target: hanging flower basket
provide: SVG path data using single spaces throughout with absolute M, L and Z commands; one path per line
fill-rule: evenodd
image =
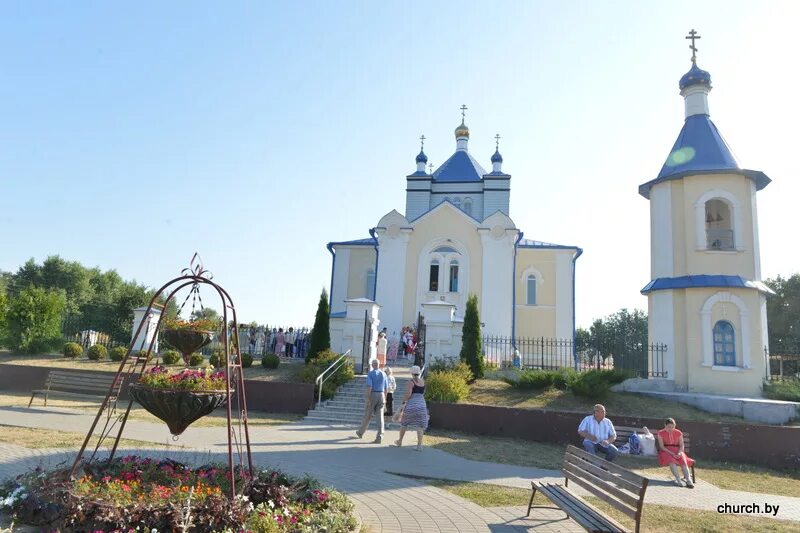
M 163 338 L 182 353 L 184 361 L 188 365 L 192 354 L 210 343 L 215 335 L 215 331 L 219 329 L 219 321 L 210 319 L 199 319 L 192 321 L 186 321 L 178 319 L 164 319 L 164 325 Z
M 180 435 L 190 425 L 197 420 L 211 413 L 218 407 L 223 406 L 229 397 L 225 372 L 219 371 L 214 373 L 210 370 L 184 370 L 176 374 L 171 374 L 164 367 L 156 366 L 141 375 L 138 383 L 131 384 L 128 389 L 130 396 L 149 412 L 166 423 L 173 435 Z

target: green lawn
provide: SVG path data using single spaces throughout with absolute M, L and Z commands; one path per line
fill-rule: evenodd
M 425 445 L 471 460 L 511 464 L 530 467 L 559 470 L 563 461 L 564 445 L 533 442 L 520 439 L 489 437 L 458 432 L 431 429 L 425 437 Z M 779 470 L 744 464 L 706 460 L 698 460 L 696 467 L 697 478 L 722 489 L 739 490 L 747 490 L 752 492 L 800 497 L 800 470 Z M 617 461 L 621 466 L 638 472 L 642 475 L 651 479 L 672 479 L 668 468 L 658 466 L 655 458 L 620 456 Z
M 10 364 L 32 366 L 44 366 L 54 368 L 65 368 L 86 371 L 96 371 L 117 372 L 120 362 L 102 361 L 91 361 L 84 356 L 76 359 L 68 359 L 59 354 L 39 355 L 23 355 L 0 351 L 0 364 Z M 250 380 L 271 381 L 296 382 L 300 381 L 299 373 L 304 365 L 304 359 L 281 360 L 281 363 L 277 369 L 266 369 L 260 365 L 260 359 L 256 359 L 252 367 L 244 369 L 246 379 Z M 177 369 L 182 368 L 182 362 L 171 367 Z
M 480 379 L 471 384 L 470 393 L 465 403 L 521 408 L 557 410 L 590 414 L 596 401 L 575 396 L 571 392 L 552 389 L 541 391 L 515 388 L 499 379 Z M 613 420 L 620 416 L 626 416 L 662 419 L 667 416 L 674 418 L 679 422 L 686 420 L 729 423 L 746 423 L 742 418 L 732 416 L 709 413 L 687 405 L 631 393 L 612 393 L 601 402 L 605 405 L 609 418 Z

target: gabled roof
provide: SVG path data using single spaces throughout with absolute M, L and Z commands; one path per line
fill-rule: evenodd
M 522 239 L 518 245 L 519 248 L 529 248 L 552 249 L 580 249 L 578 246 L 562 245 L 540 241 L 533 240 L 529 239 Z
M 474 158 L 465 150 L 458 150 L 433 173 L 433 180 L 443 182 L 480 181 L 482 177 L 486 172 Z
M 328 247 L 335 246 L 343 246 L 347 245 L 362 246 L 374 246 L 376 243 L 373 238 L 364 238 L 366 239 L 361 239 L 346 241 L 336 242 L 332 242 L 328 243 Z
M 763 172 L 746 170 L 740 168 L 729 147 L 708 115 L 702 114 L 696 114 L 686 118 L 685 123 L 673 147 L 656 179 L 649 181 L 639 187 L 639 194 L 649 199 L 650 188 L 657 183 L 674 179 L 679 179 L 688 175 L 699 174 L 726 173 L 730 172 L 742 174 L 754 180 L 758 190 L 762 189 L 771 181 Z

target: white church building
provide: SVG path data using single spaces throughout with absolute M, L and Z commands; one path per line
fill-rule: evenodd
M 424 316 L 428 327 L 427 352 L 433 355 L 457 356 L 460 349 L 460 332 L 468 295 L 477 294 L 483 330 L 486 334 L 520 337 L 573 338 L 575 326 L 574 301 L 575 263 L 582 252 L 581 248 L 526 239 L 510 216 L 511 176 L 502 170 L 503 160 L 498 146 L 491 158 L 492 171 L 487 172 L 468 150 L 470 131 L 463 121 L 455 130 L 456 151 L 437 169 L 425 169 L 428 161 L 423 145 L 416 159 L 416 171 L 406 177 L 406 197 L 404 213 L 393 210 L 382 217 L 369 231 L 370 237 L 329 243 L 328 248 L 332 255 L 331 289 L 330 293 L 332 346 L 343 350 L 351 345 L 340 336 L 349 336 L 343 323 L 347 316 L 353 321 L 367 313 L 379 321 L 379 329 L 386 327 L 390 335 L 405 326 L 416 324 L 419 313 Z M 455 339 L 435 344 L 430 331 L 431 320 L 444 327 L 450 321 Z
M 648 297 L 649 341 L 667 344 L 664 366 L 678 391 L 750 395 L 759 395 L 767 369 L 766 350 L 768 346 L 766 298 L 772 291 L 762 282 L 761 273 L 756 193 L 771 182 L 762 171 L 742 169 L 710 117 L 708 99 L 711 88 L 711 75 L 698 67 L 693 52 L 691 69 L 680 79 L 679 89 L 685 100 L 685 119 L 683 127 L 658 176 L 639 187 L 639 193 L 650 201 L 651 245 L 651 280 L 641 291 Z M 688 38 L 696 39 L 694 30 Z

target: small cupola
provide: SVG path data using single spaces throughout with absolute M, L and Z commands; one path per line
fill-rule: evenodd
M 417 172 L 425 173 L 425 168 L 428 161 L 428 157 L 424 152 L 424 143 L 425 137 L 423 133 L 420 138 L 421 144 L 419 153 L 416 157 Z
M 491 156 L 491 161 L 493 168 L 493 172 L 502 172 L 502 168 L 503 158 L 499 151 L 499 141 L 500 137 L 497 133 L 495 137 L 496 143 L 496 149 L 495 153 Z
M 695 45 L 695 41 L 701 38 L 693 28 L 685 39 L 690 39 L 693 43 L 689 46 L 692 51 L 692 65 L 688 72 L 683 75 L 679 81 L 679 88 L 685 101 L 685 117 L 688 118 L 694 115 L 709 115 L 708 99 L 708 95 L 712 87 L 710 73 L 699 68 L 696 63 L 696 55 L 697 49 Z
M 457 144 L 457 151 L 468 151 L 469 130 L 465 123 L 465 111 L 468 109 L 466 105 L 462 105 L 461 109 L 462 113 L 462 121 L 460 125 L 456 128 L 454 132 Z

